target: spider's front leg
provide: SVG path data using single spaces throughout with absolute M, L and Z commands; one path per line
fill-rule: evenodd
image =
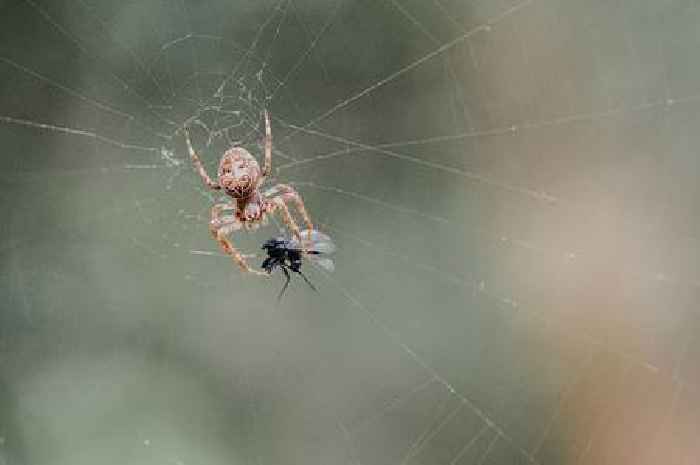
M 237 205 L 231 204 L 217 204 L 212 207 L 209 229 L 213 237 L 218 243 L 223 252 L 230 256 L 243 271 L 263 276 L 269 276 L 268 274 L 251 268 L 242 255 L 235 247 L 227 236 L 241 228 L 241 224 L 239 220 L 234 217 L 220 217 L 223 210 L 235 210 Z
M 309 231 L 313 230 L 313 225 L 305 208 L 303 201 L 294 188 L 286 184 L 278 184 L 264 194 L 264 196 L 268 201 L 271 206 L 272 210 L 279 209 L 282 211 L 284 221 L 297 239 L 301 240 L 299 229 L 290 214 L 286 204 L 288 202 L 293 202 L 303 219 L 306 226 Z M 265 124 L 265 137 L 264 141 L 265 157 L 262 173 L 262 177 L 261 181 L 271 173 L 272 169 L 271 163 L 272 151 L 272 138 L 269 114 L 266 109 L 264 112 Z
M 301 234 L 298 226 L 292 216 L 285 202 L 281 196 L 271 198 L 267 201 L 265 210 L 270 213 L 274 213 L 278 210 L 281 211 L 283 221 L 292 233 L 295 238 L 301 241 Z
M 313 224 L 311 221 L 302 199 L 298 193 L 292 186 L 285 184 L 278 184 L 267 191 L 265 195 L 269 198 L 272 203 L 280 199 L 285 206 L 285 210 L 287 210 L 286 203 L 292 202 L 301 216 L 304 222 L 306 227 L 309 231 L 313 230 Z
M 262 170 L 262 178 L 266 177 L 271 174 L 272 168 L 272 140 L 270 120 L 267 110 L 264 111 L 265 122 L 264 157 L 264 162 Z
M 191 159 L 195 168 L 205 184 L 206 184 L 208 188 L 215 190 L 221 189 L 218 183 L 210 178 L 205 169 L 200 159 L 194 150 L 192 146 L 191 141 L 189 135 L 189 131 L 185 128 L 185 136 L 186 142 Z

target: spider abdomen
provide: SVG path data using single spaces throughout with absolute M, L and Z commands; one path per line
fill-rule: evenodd
M 261 170 L 255 158 L 245 149 L 241 147 L 233 147 L 224 153 L 220 162 L 218 171 L 219 185 L 223 187 L 228 194 L 237 199 L 243 199 L 252 195 L 257 187 L 261 176 Z

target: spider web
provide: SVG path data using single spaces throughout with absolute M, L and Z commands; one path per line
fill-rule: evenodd
M 698 452 L 697 297 L 700 282 L 698 266 L 696 128 L 700 112 L 699 69 L 693 65 L 699 9 L 680 1 L 575 5 L 549 0 L 216 1 L 152 0 L 135 2 L 10 0 L 0 3 L 3 24 L 0 51 L 0 133 L 3 141 L 1 279 L 5 304 L 0 323 L 0 464 L 31 463 L 283 463 L 422 464 L 692 463 Z M 205 190 L 186 156 L 181 128 L 189 126 L 195 147 L 212 175 L 221 152 L 237 143 L 260 157 L 264 109 L 273 117 L 273 181 L 297 186 L 314 221 L 338 243 L 335 274 L 307 270 L 321 293 L 313 295 L 302 282 L 293 283 L 279 307 L 274 301 L 282 279 L 263 280 L 240 274 L 207 234 L 208 211 L 219 195 Z M 231 238 L 254 264 L 261 262 L 259 244 L 278 231 L 275 225 Z

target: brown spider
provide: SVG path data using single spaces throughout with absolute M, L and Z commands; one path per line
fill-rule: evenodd
M 223 190 L 235 202 L 215 204 L 211 209 L 210 232 L 223 251 L 233 259 L 243 271 L 266 276 L 270 275 L 251 268 L 227 236 L 233 232 L 242 228 L 255 230 L 268 215 L 281 210 L 283 221 L 297 239 L 301 241 L 301 233 L 287 206 L 287 202 L 293 202 L 309 231 L 313 230 L 313 226 L 299 194 L 289 185 L 279 184 L 261 193 L 260 188 L 264 180 L 271 172 L 272 139 L 269 115 L 265 110 L 265 135 L 264 144 L 265 158 L 262 170 L 254 157 L 243 147 L 232 147 L 224 153 L 219 163 L 217 181 L 212 180 L 207 173 L 201 161 L 192 146 L 188 132 L 185 128 L 185 135 L 189 153 L 195 168 L 208 188 L 215 190 Z M 226 210 L 234 210 L 234 215 L 221 215 Z

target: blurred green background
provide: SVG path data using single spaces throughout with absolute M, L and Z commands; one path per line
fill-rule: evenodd
M 700 371 L 694 357 L 700 354 L 698 212 L 700 93 L 700 9 L 695 2 L 676 0 L 573 1 L 569 0 L 177 0 L 105 1 L 0 0 L 0 303 L 0 464 L 255 464 L 691 464 L 700 459 Z M 222 151 L 239 143 L 258 156 L 264 108 L 272 114 L 275 180 L 296 183 L 315 222 L 337 242 L 336 272 L 329 277 L 305 265 L 319 295 L 296 279 L 279 305 L 274 299 L 284 280 L 243 276 L 207 235 L 208 210 L 218 197 L 207 191 L 189 164 L 178 128 L 188 123 L 197 149 L 212 175 Z M 234 234 L 233 241 L 258 265 L 261 243 L 278 232 L 274 222 L 258 232 Z

